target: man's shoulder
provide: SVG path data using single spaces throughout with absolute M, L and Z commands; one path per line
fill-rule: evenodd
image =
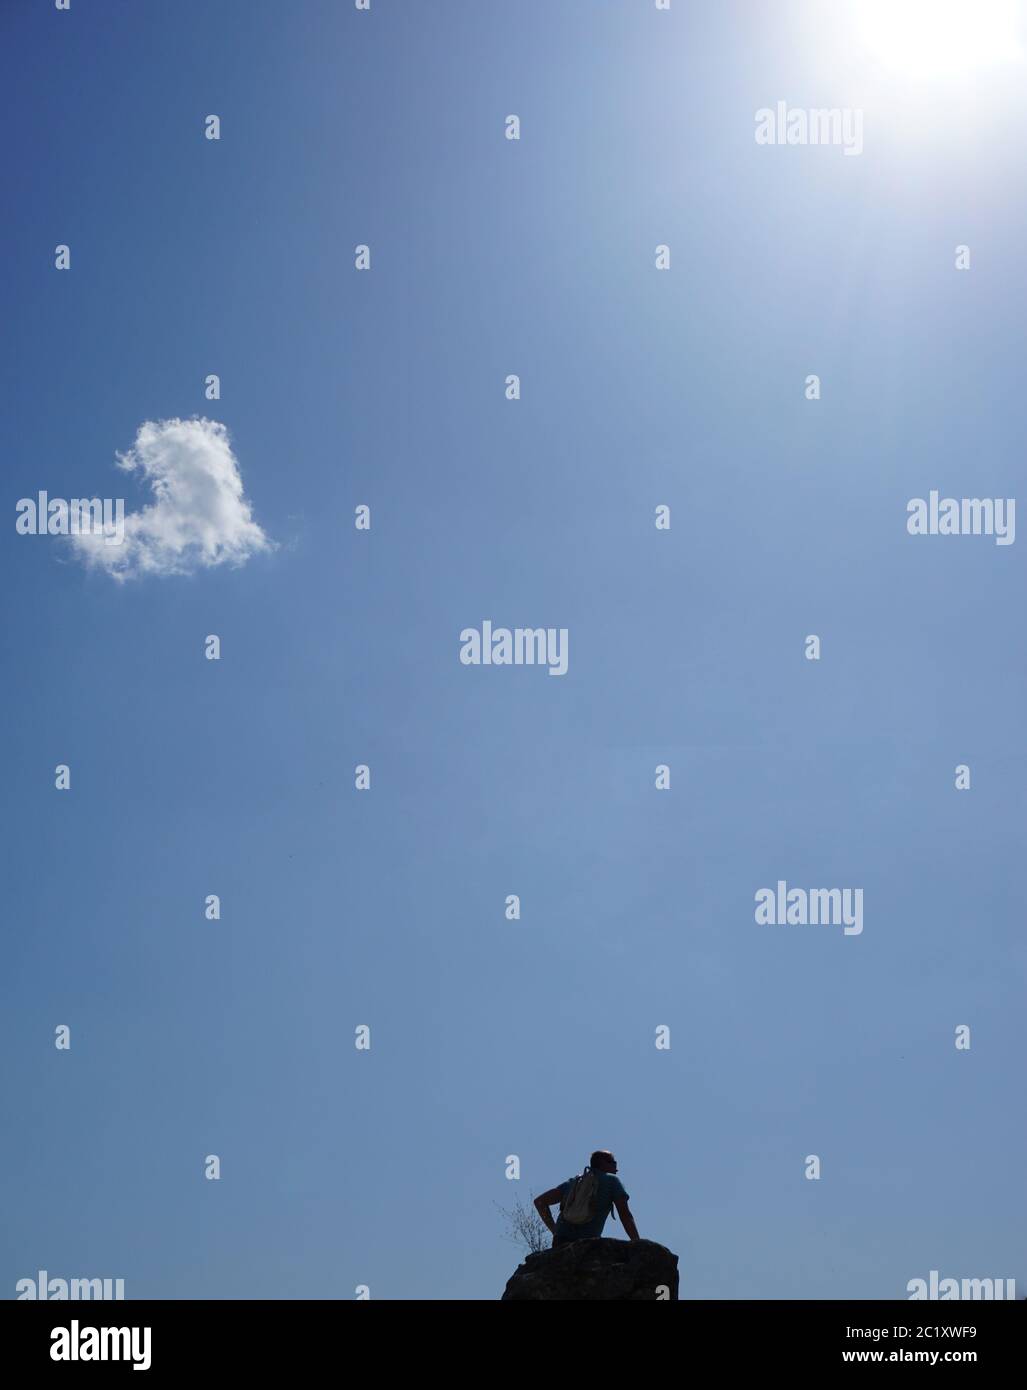
M 619 1177 L 613 1174 L 603 1174 L 602 1177 L 609 1193 L 615 1197 L 627 1197 L 626 1191 Z

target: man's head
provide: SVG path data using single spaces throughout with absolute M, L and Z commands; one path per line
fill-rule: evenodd
M 592 1153 L 588 1166 L 595 1172 L 616 1174 L 617 1170 L 617 1163 L 613 1153 L 607 1150 L 597 1150 Z

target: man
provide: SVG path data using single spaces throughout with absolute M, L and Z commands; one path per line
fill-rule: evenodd
M 542 1221 L 553 1235 L 553 1248 L 575 1241 L 601 1236 L 611 1209 L 615 1207 L 629 1240 L 636 1241 L 640 1239 L 633 1217 L 628 1206 L 629 1196 L 617 1176 L 617 1163 L 613 1154 L 606 1150 L 593 1152 L 586 1170 L 581 1179 L 570 1179 L 537 1197 L 534 1204 Z M 558 1203 L 563 1207 L 563 1200 L 570 1190 L 573 1183 L 586 1178 L 590 1173 L 595 1180 L 591 1220 L 578 1224 L 566 1221 L 562 1213 L 554 1225 L 550 1208 Z

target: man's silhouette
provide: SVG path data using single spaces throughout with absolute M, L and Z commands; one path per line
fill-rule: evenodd
M 614 1207 L 630 1240 L 635 1241 L 640 1239 L 633 1217 L 628 1206 L 629 1196 L 617 1176 L 617 1163 L 611 1151 L 594 1151 L 582 1179 L 591 1173 L 596 1179 L 592 1218 L 586 1222 L 575 1225 L 565 1220 L 562 1213 L 554 1225 L 550 1208 L 559 1203 L 563 1207 L 564 1199 L 578 1179 L 570 1179 L 537 1197 L 534 1204 L 543 1223 L 553 1233 L 553 1248 L 575 1241 L 601 1236 L 607 1218 Z

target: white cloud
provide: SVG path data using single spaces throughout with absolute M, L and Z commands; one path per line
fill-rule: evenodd
M 149 574 L 159 576 L 187 574 L 222 564 L 241 565 L 255 554 L 275 547 L 252 517 L 250 504 L 244 496 L 241 474 L 224 425 L 204 418 L 145 421 L 139 428 L 133 448 L 117 457 L 119 469 L 139 475 L 150 487 L 155 501 L 125 516 L 123 544 L 110 546 L 98 533 L 71 537 L 79 557 L 87 564 L 104 569 L 118 581 Z

